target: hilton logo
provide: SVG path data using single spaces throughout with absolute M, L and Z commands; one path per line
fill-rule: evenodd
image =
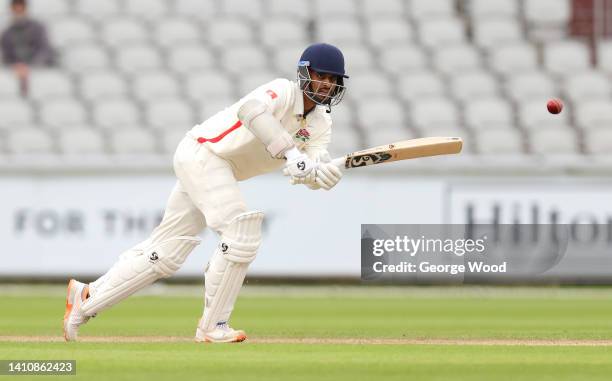
M 565 215 L 557 208 L 544 208 L 536 203 L 525 205 L 518 203 L 506 208 L 500 203 L 493 203 L 488 218 L 476 217 L 476 206 L 472 203 L 466 203 L 466 232 L 468 237 L 472 238 L 479 235 L 475 232 L 481 227 L 488 226 L 488 230 L 492 233 L 492 237 L 495 242 L 499 241 L 501 226 L 514 226 L 514 240 L 537 242 L 543 238 L 550 242 L 559 242 L 559 232 L 564 232 L 571 241 L 578 243 L 591 243 L 602 240 L 612 245 L 612 216 L 606 216 L 602 218 L 587 212 Z M 478 216 L 483 216 L 483 213 L 478 213 Z

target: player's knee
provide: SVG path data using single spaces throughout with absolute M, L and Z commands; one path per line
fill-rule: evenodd
M 254 260 L 261 241 L 261 228 L 264 216 L 263 212 L 257 211 L 242 213 L 233 218 L 224 229 L 219 246 L 219 249 L 224 257 L 233 262 L 244 263 L 249 263 Z
M 237 199 L 233 200 L 229 200 L 220 208 L 211 210 L 206 208 L 203 204 L 201 207 L 204 210 L 206 226 L 221 235 L 225 234 L 224 233 L 236 218 L 241 215 L 247 213 L 247 209 L 245 204 L 242 200 Z

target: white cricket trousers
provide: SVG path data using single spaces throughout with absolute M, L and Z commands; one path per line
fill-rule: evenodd
M 162 221 L 152 232 L 148 238 L 121 255 L 127 256 L 143 247 L 153 245 L 173 237 L 184 236 L 197 236 L 207 226 L 221 235 L 225 226 L 235 217 L 247 211 L 246 207 L 229 163 L 211 152 L 204 144 L 200 144 L 191 136 L 187 134 L 178 145 L 174 158 L 174 170 L 178 180 L 171 193 L 167 203 Z M 104 275 L 90 284 L 90 292 L 93 296 L 103 286 L 106 279 Z
M 152 238 L 157 234 L 163 234 L 167 230 L 172 230 L 172 236 L 181 235 L 197 235 L 207 226 L 218 233 L 222 233 L 226 225 L 236 216 L 247 211 L 246 206 L 241 194 L 230 164 L 210 151 L 206 145 L 198 143 L 189 133 L 179 144 L 174 157 L 174 170 L 178 180 L 168 202 L 163 220 L 153 233 Z

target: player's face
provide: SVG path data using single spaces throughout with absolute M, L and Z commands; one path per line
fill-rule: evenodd
M 334 90 L 337 83 L 337 76 L 332 74 L 322 73 L 318 73 L 310 69 L 310 74 L 312 82 L 310 83 L 311 89 L 318 101 L 322 101 L 330 96 Z

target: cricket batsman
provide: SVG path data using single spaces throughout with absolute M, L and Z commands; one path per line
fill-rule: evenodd
M 162 221 L 153 231 L 149 238 L 121 254 L 118 261 L 102 276 L 88 285 L 72 279 L 68 285 L 63 329 L 66 341 L 76 341 L 79 327 L 97 314 L 160 279 L 172 276 L 181 266 L 189 254 L 202 241 L 197 237 L 207 225 L 220 236 L 220 241 L 205 270 L 204 311 L 196 329 L 195 340 L 199 342 L 240 342 L 246 339 L 245 331 L 230 328 L 228 322 L 249 265 L 255 259 L 261 239 L 262 212 L 247 209 L 236 182 L 283 168 L 291 184 L 302 184 L 312 189 L 332 189 L 342 177 L 340 169 L 332 164 L 327 149 L 331 135 L 331 107 L 340 103 L 345 92 L 344 79 L 348 77 L 345 72 L 343 55 L 339 49 L 329 44 L 318 43 L 307 47 L 301 56 L 297 69 L 297 81 L 277 79 L 257 88 L 234 104 L 192 128 L 178 145 L 173 162 L 177 181 L 167 203 Z

